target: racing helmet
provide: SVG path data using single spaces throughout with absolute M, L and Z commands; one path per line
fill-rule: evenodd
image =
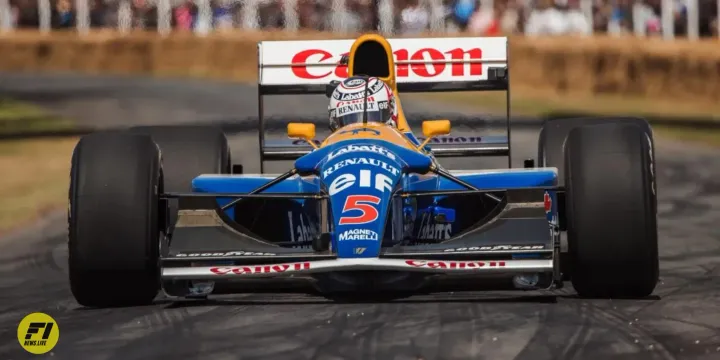
M 393 92 L 388 85 L 376 77 L 354 76 L 341 81 L 335 88 L 330 98 L 328 109 L 329 114 L 330 130 L 334 131 L 349 124 L 365 122 L 380 122 L 397 127 L 397 111 Z

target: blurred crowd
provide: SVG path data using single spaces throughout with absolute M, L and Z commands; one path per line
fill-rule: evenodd
M 219 30 L 244 27 L 267 28 L 284 28 L 291 22 L 295 28 L 353 32 L 377 29 L 378 23 L 391 24 L 389 31 L 406 34 L 428 31 L 463 32 L 489 36 L 502 34 L 523 33 L 528 35 L 579 34 L 605 33 L 618 34 L 640 32 L 649 36 L 662 35 L 661 0 L 243 0 L 239 1 L 197 0 L 167 0 L 171 9 L 169 18 L 170 26 L 176 30 L 194 30 L 204 22 L 207 28 Z M 157 0 L 88 0 L 89 27 L 118 27 L 125 18 L 128 28 L 156 29 L 158 21 Z M 700 37 L 718 36 L 717 0 L 674 0 L 672 19 L 676 37 L 687 33 L 687 15 L 689 1 L 698 1 L 698 28 Z M 38 0 L 10 0 L 10 26 L 20 28 L 37 28 L 40 23 Z M 50 26 L 54 28 L 67 28 L 76 26 L 76 0 L 48 0 L 50 4 Z M 119 15 L 124 7 L 126 16 Z

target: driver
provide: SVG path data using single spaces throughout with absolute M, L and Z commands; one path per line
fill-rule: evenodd
M 346 79 L 338 84 L 331 96 L 328 108 L 330 125 L 330 130 L 334 131 L 349 124 L 365 122 L 382 122 L 397 128 L 397 112 L 394 94 L 387 84 L 375 77 L 355 76 Z

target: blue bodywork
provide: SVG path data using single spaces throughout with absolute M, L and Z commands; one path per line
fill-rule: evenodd
M 448 226 L 464 215 L 457 202 L 445 201 L 449 196 L 432 196 L 403 199 L 391 197 L 397 189 L 410 192 L 468 190 L 462 185 L 428 172 L 431 165 L 436 164 L 433 157 L 378 139 L 358 138 L 335 143 L 314 151 L 296 160 L 294 164 L 300 175 L 285 180 L 265 190 L 264 193 L 329 193 L 331 248 L 341 258 L 377 257 L 382 247 L 398 243 L 408 237 L 429 237 L 435 239 L 447 238 L 463 229 L 456 227 Z M 453 174 L 458 178 L 480 189 L 501 191 L 516 188 L 547 187 L 555 186 L 558 172 L 553 168 L 502 169 Z M 201 175 L 192 181 L 193 191 L 204 193 L 247 193 L 275 179 L 271 176 L 225 175 Z M 318 229 L 311 224 L 317 222 L 318 201 L 295 199 L 288 203 L 289 234 L 286 229 L 281 239 L 269 239 L 278 242 L 305 239 Z M 557 221 L 555 205 L 555 191 L 548 190 L 553 209 L 547 213 L 549 222 Z M 243 219 L 245 214 L 234 214 L 235 209 L 229 209 L 226 214 L 233 219 Z M 445 218 L 443 224 L 434 223 L 438 214 Z M 220 205 L 227 203 L 229 198 L 217 198 Z M 401 221 L 394 221 L 393 216 L 403 217 Z M 393 229 L 401 223 L 402 229 Z

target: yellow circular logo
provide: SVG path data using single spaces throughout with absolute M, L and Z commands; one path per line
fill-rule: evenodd
M 43 354 L 52 350 L 56 345 L 59 339 L 59 328 L 57 322 L 50 316 L 44 313 L 31 313 L 23 318 L 18 326 L 17 333 L 18 340 L 21 346 L 27 351 L 34 354 Z

